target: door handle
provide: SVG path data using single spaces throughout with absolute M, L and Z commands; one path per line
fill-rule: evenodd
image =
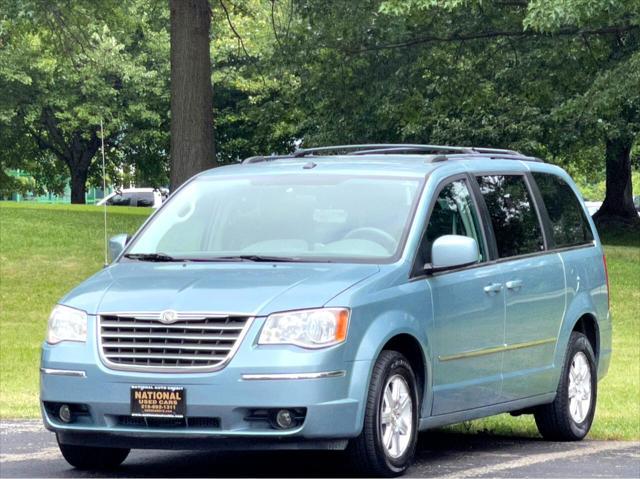
M 522 280 L 510 280 L 512 281 L 507 281 L 505 284 L 506 288 L 510 290 L 517 290 L 521 288 L 523 283 Z
M 483 288 L 485 293 L 489 294 L 498 293 L 501 291 L 503 286 L 502 283 L 493 283 L 489 285 L 488 285 Z

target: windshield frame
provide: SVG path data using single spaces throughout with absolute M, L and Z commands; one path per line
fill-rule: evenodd
M 327 172 L 326 176 L 344 176 L 350 178 L 365 178 L 402 181 L 407 180 L 416 181 L 417 185 L 413 201 L 407 212 L 407 216 L 395 253 L 388 257 L 350 257 L 306 256 L 298 258 L 294 256 L 289 259 L 286 264 L 316 263 L 325 264 L 391 264 L 396 262 L 403 256 L 411 229 L 415 221 L 415 216 L 423 197 L 427 179 L 429 175 L 409 175 L 362 174 L 354 175 L 332 172 Z M 227 175 L 211 176 L 195 175 L 170 194 L 167 200 L 163 202 L 161 206 L 153 211 L 131 238 L 114 263 L 136 263 L 140 260 L 125 257 L 152 223 L 155 216 L 160 214 L 163 209 L 178 196 L 179 192 L 195 181 L 223 181 Z M 212 263 L 246 263 L 246 260 L 230 261 L 226 260 L 218 261 L 215 256 L 210 258 L 194 260 L 192 262 L 201 264 Z M 228 175 L 235 179 L 247 179 L 270 176 L 263 174 L 243 174 L 241 175 Z M 176 258 L 176 263 L 186 264 L 190 259 Z M 291 173 L 287 172 L 282 174 L 274 174 L 274 176 L 282 176 Z M 264 264 L 270 264 L 266 260 Z

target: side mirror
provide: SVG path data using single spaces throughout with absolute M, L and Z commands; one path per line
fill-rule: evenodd
M 114 261 L 121 253 L 124 249 L 130 240 L 131 236 L 127 234 L 120 234 L 114 236 L 110 238 L 108 242 L 109 260 L 110 263 Z
M 432 246 L 431 256 L 432 260 L 431 264 L 424 265 L 427 272 L 435 272 L 462 267 L 477 263 L 479 259 L 479 250 L 478 245 L 475 239 L 466 236 L 454 235 L 445 235 L 436 239 Z

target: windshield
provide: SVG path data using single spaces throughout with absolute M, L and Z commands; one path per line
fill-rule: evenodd
M 235 178 L 207 177 L 194 180 L 179 191 L 152 219 L 128 249 L 126 257 L 139 260 L 151 259 L 217 261 L 247 260 L 332 261 L 341 262 L 392 259 L 400 249 L 417 199 L 421 183 L 417 178 L 357 177 L 338 175 L 310 175 L 294 174 Z

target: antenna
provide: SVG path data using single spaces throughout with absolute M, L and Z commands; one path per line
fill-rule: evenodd
M 101 141 L 102 163 L 102 172 L 103 194 L 103 198 L 107 197 L 106 196 L 106 175 L 105 158 L 104 139 L 103 122 L 101 118 L 100 123 Z M 104 220 L 104 266 L 106 267 L 108 264 L 108 259 L 107 218 L 107 207 L 106 200 L 103 204 Z

